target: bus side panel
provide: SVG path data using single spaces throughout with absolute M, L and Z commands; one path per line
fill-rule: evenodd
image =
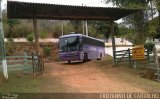
M 90 45 L 84 44 L 83 47 L 83 52 L 87 54 L 88 55 L 88 59 L 96 59 L 100 58 L 100 55 L 101 53 L 103 58 L 104 54 L 103 48 L 104 50 L 104 48 Z

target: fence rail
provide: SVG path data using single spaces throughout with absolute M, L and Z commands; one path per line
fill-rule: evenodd
M 115 51 L 115 56 L 116 64 L 120 63 L 120 61 L 121 63 L 123 59 L 128 59 L 128 62 L 131 63 L 133 61 L 132 56 L 132 49 L 126 49 L 128 50 Z M 149 54 L 150 54 L 149 50 L 145 49 L 145 57 L 146 55 L 149 62 L 150 58 Z
M 19 55 L 18 57 L 18 55 L 14 56 L 6 56 L 7 63 L 7 67 L 8 71 L 15 71 L 22 70 L 24 74 L 33 74 L 33 76 L 36 76 L 38 74 L 42 74 L 44 70 L 44 63 L 41 55 L 39 55 L 32 53 L 32 55 L 27 55 L 29 54 L 25 51 L 23 55 Z M 0 71 L 1 69 L 2 71 L 2 66 L 0 66 Z M 2 61 L 0 61 L 0 65 L 2 64 Z M 1 57 L 0 60 L 2 60 Z

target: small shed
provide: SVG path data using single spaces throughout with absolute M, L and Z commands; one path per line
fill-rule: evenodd
M 116 49 L 115 43 L 113 25 L 114 27 L 114 21 L 142 10 L 136 9 L 128 9 L 120 8 L 102 7 L 97 7 L 79 6 L 63 5 L 51 4 L 37 3 L 27 2 L 11 1 L 7 1 L 7 17 L 10 19 L 33 19 L 34 32 L 36 37 L 39 38 L 39 35 L 37 31 L 37 19 L 41 19 L 58 20 L 97 20 L 110 21 L 110 31 L 112 35 L 112 40 L 113 56 L 115 59 L 115 54 L 114 52 Z M 37 49 L 39 47 L 38 43 L 39 41 L 37 38 L 35 41 L 36 45 Z M 114 59 L 113 64 L 115 61 Z

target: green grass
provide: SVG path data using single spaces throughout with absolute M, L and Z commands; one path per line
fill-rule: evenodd
M 105 57 L 101 60 L 95 61 L 96 65 L 103 67 L 107 67 L 105 68 L 109 67 L 112 67 L 113 65 L 112 66 L 113 62 L 112 57 L 109 55 L 105 55 Z
M 61 83 L 58 79 L 52 77 L 48 77 L 38 76 L 33 78 L 31 75 L 23 75 L 18 72 L 18 73 L 13 72 L 9 74 L 9 78 L 8 80 L 4 80 L 4 79 L 0 81 L 0 92 L 4 92 L 17 93 L 47 93 L 52 92 L 50 93 L 57 92 L 55 93 L 60 92 L 66 92 L 66 89 L 63 88 L 67 88 L 62 84 Z

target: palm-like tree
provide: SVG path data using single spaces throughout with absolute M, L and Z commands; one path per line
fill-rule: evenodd
M 9 34 L 8 32 L 7 37 L 12 38 L 13 38 L 13 32 L 14 26 L 20 23 L 18 20 L 13 19 L 9 19 L 6 17 L 4 17 L 3 22 L 3 23 L 9 27 Z

